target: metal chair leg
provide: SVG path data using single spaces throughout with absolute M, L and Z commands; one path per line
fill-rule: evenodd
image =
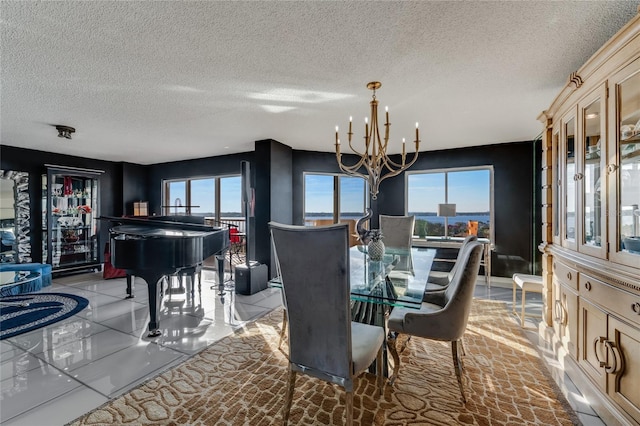
M 278 349 L 281 349 L 282 343 L 283 343 L 287 328 L 288 324 L 287 312 L 286 309 L 283 309 L 283 314 L 282 325 L 280 335 L 280 340 L 279 342 Z
M 346 420 L 345 425 L 350 426 L 352 425 L 353 421 L 353 392 L 351 391 L 346 393 Z
M 462 397 L 463 402 L 465 405 L 467 401 L 465 395 L 463 387 L 462 378 L 462 370 L 459 357 L 458 351 L 458 347 L 459 341 L 451 341 L 452 353 L 452 359 L 453 357 L 454 368 Z
M 399 369 L 400 364 L 400 360 L 396 346 L 399 335 L 398 333 L 391 332 L 388 337 L 387 342 L 388 351 L 392 356 L 394 362 L 393 371 L 391 375 L 388 380 L 389 385 L 393 385 L 394 381 L 396 380 Z
M 403 353 L 407 346 L 407 345 L 411 339 L 412 336 L 410 335 L 409 334 L 406 338 L 406 339 L 402 345 L 401 346 L 399 353 Z
M 285 403 L 283 409 L 283 424 L 287 425 L 289 420 L 290 410 L 292 403 L 296 377 L 296 372 L 289 370 L 287 389 L 285 399 Z
M 459 348 L 461 352 L 461 356 L 459 358 L 462 370 L 465 370 L 464 358 L 462 358 L 466 356 L 466 351 L 464 345 L 463 339 L 462 337 L 459 341 Z
M 382 346 L 381 346 L 378 352 L 376 364 L 377 372 L 376 371 L 377 377 L 377 384 L 381 397 L 384 393 L 383 368 L 384 357 L 383 354 L 383 350 Z

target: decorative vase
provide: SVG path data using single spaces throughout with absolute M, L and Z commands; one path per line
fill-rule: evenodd
M 380 238 L 372 238 L 367 247 L 368 247 L 367 251 L 370 259 L 377 261 L 381 261 L 385 253 L 385 246 L 383 242 Z

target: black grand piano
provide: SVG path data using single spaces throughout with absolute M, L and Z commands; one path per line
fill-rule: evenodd
M 148 287 L 150 319 L 148 337 L 160 336 L 158 313 L 161 302 L 159 295 L 159 284 L 164 277 L 188 270 L 192 272 L 201 265 L 204 259 L 216 254 L 219 282 L 223 282 L 224 268 L 224 255 L 229 246 L 229 232 L 227 228 L 218 228 L 205 225 L 203 217 L 187 216 L 154 216 L 147 219 L 139 218 L 103 217 L 99 219 L 110 221 L 110 240 L 111 262 L 115 268 L 126 270 L 128 276 L 135 276 L 144 279 Z M 131 286 L 128 282 L 128 291 L 131 296 Z

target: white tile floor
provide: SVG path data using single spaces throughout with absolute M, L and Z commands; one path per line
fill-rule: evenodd
M 8 426 L 18 425 L 41 426 L 63 425 L 171 367 L 178 364 L 245 324 L 281 305 L 279 290 L 269 289 L 251 296 L 236 295 L 233 291 L 225 291 L 221 297 L 212 272 L 204 271 L 202 293 L 192 302 L 188 296 L 173 294 L 163 305 L 160 316 L 161 338 L 147 338 L 148 311 L 147 304 L 147 288 L 143 281 L 138 281 L 134 299 L 125 299 L 125 279 L 102 280 L 100 272 L 55 278 L 53 285 L 42 291 L 77 294 L 90 300 L 89 307 L 73 317 L 36 331 L 0 341 L 0 424 Z M 548 363 L 559 379 L 561 388 L 585 426 L 604 425 L 568 379 L 550 357 Z M 475 297 L 504 300 L 511 310 L 511 281 L 493 280 L 492 288 L 488 289 L 480 277 Z M 540 295 L 527 295 L 527 311 L 534 314 L 541 311 Z M 529 337 L 537 344 L 537 333 L 531 332 Z M 536 327 L 530 319 L 528 326 Z
M 236 295 L 233 291 L 225 291 L 221 297 L 212 272 L 204 271 L 201 295 L 196 291 L 194 303 L 183 294 L 173 294 L 165 300 L 160 315 L 161 338 L 147 338 L 148 313 L 147 300 L 147 287 L 141 279 L 137 281 L 134 299 L 125 299 L 126 284 L 124 279 L 102 280 L 100 272 L 55 278 L 53 285 L 41 292 L 58 292 L 75 294 L 89 299 L 89 306 L 78 314 L 65 320 L 32 332 L 0 341 L 0 424 L 39 426 L 63 425 L 180 362 L 219 340 L 247 322 L 258 318 L 281 304 L 280 290 L 270 289 L 251 296 Z

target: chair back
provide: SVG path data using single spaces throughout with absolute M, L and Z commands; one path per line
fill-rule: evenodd
M 453 279 L 444 292 L 443 299 L 436 303 L 442 308 L 434 312 L 431 308 L 428 313 L 407 311 L 404 317 L 404 332 L 410 334 L 437 340 L 448 341 L 455 341 L 461 338 L 465 331 L 472 301 L 483 249 L 483 245 L 478 242 L 470 242 L 463 252 L 460 262 Z M 437 314 L 437 320 L 434 319 L 434 314 Z
M 445 292 L 445 304 L 443 310 L 447 311 L 451 321 L 447 324 L 446 331 L 448 340 L 456 340 L 462 337 L 466 328 L 474 293 L 475 285 L 477 280 L 483 249 L 483 244 L 476 241 L 472 241 L 467 244 L 460 260 L 461 262 L 455 273 L 452 281 L 447 288 Z
M 239 234 L 238 227 L 236 226 L 229 226 L 229 230 L 230 242 L 232 244 L 238 244 L 242 242 L 242 239 Z
M 340 219 L 338 223 L 347 223 L 349 226 L 349 235 L 350 239 L 349 242 L 349 246 L 352 247 L 361 244 L 356 230 L 356 219 Z M 313 221 L 313 226 L 321 226 L 330 225 L 336 223 L 331 219 L 319 219 Z
M 399 263 L 394 267 L 394 274 L 402 271 L 413 273 L 413 259 L 410 251 L 412 244 L 412 240 L 415 220 L 415 216 L 403 216 L 379 215 L 379 223 L 382 234 L 385 247 L 409 250 L 409 254 L 402 257 Z
M 379 223 L 380 229 L 383 235 L 383 241 L 386 247 L 401 248 L 410 248 L 412 244 L 412 239 L 415 221 L 415 216 L 403 216 L 379 215 Z
M 477 241 L 477 236 L 473 235 L 468 235 L 463 241 L 457 255 L 456 261 L 453 267 L 449 273 L 448 278 L 449 282 L 451 282 L 456 271 L 458 265 L 464 254 L 464 252 L 470 242 Z
M 289 360 L 292 368 L 331 382 L 342 384 L 342 380 L 350 380 L 352 372 L 350 297 L 350 283 L 348 243 L 349 239 L 347 223 L 318 227 L 310 227 L 287 225 L 271 222 L 270 227 L 275 256 L 281 276 L 283 292 L 289 321 Z

